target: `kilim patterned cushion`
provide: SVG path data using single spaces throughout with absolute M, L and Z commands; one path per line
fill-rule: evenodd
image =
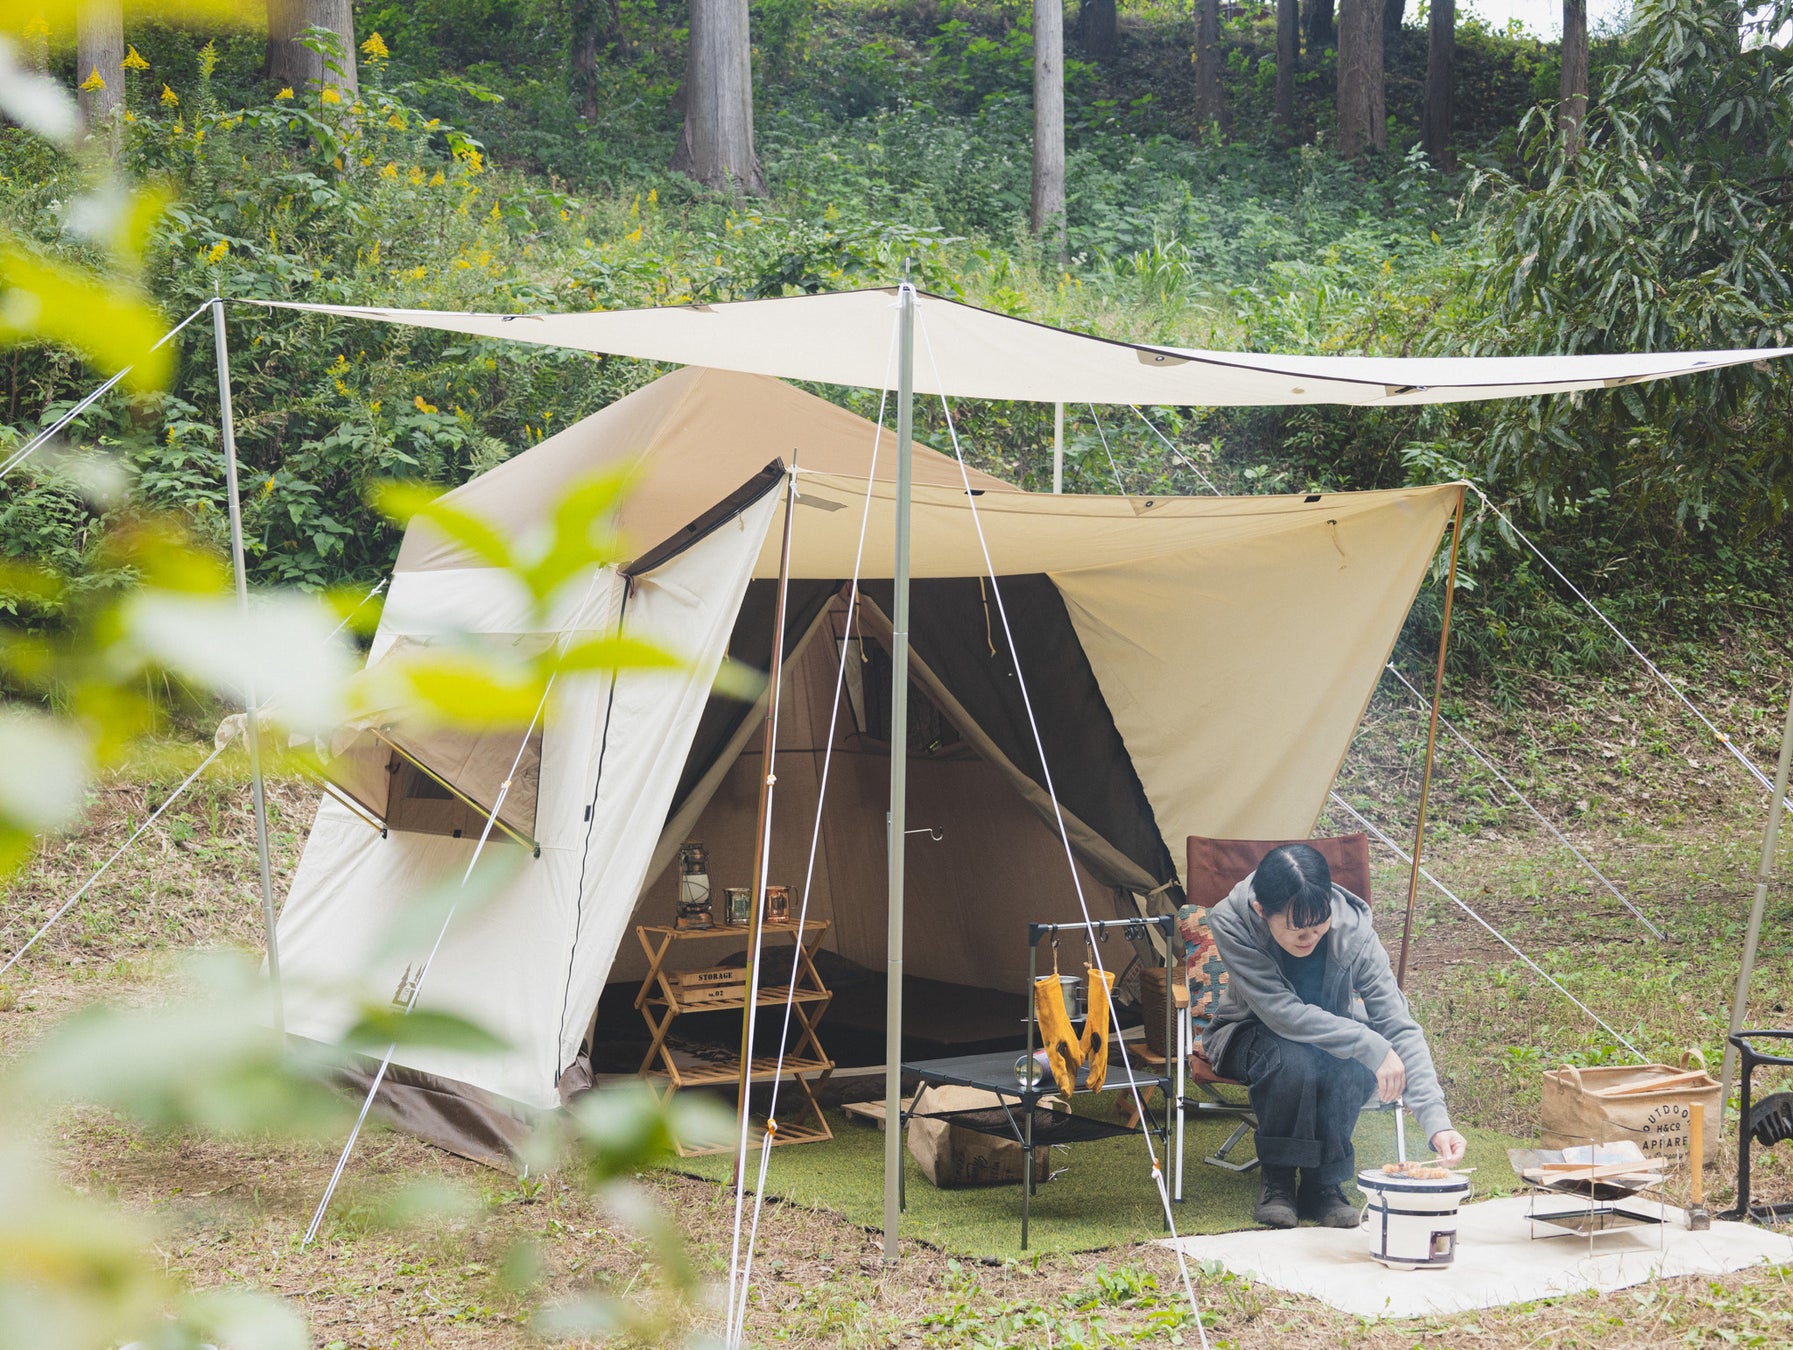
M 1179 909 L 1177 923 L 1183 950 L 1183 962 L 1192 1028 L 1198 1036 L 1212 1018 L 1228 977 L 1207 922 L 1209 907 L 1187 903 Z

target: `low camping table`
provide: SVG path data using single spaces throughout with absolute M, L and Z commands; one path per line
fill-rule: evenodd
M 1083 1072 L 1069 1092 L 1058 1087 L 1048 1070 L 1031 1086 L 1021 1086 L 1015 1073 L 1019 1052 L 1010 1050 L 902 1063 L 902 1071 L 919 1077 L 925 1085 L 955 1085 L 987 1090 L 1001 1099 L 998 1105 L 935 1114 L 931 1117 L 983 1133 L 1013 1139 L 1024 1147 L 1024 1172 L 1020 1246 L 1027 1248 L 1035 1147 L 1085 1141 L 1134 1133 L 1135 1128 L 1038 1106 L 1042 1098 L 1056 1094 L 1067 1096 L 1087 1091 Z M 1117 1053 L 1110 1060 L 1102 1092 L 1138 1089 L 1143 1102 L 1152 1089 L 1161 1089 L 1166 1103 L 1170 1100 L 1171 1080 L 1138 1062 L 1136 1046 L 1128 1045 L 1128 1053 L 1134 1057 L 1131 1071 Z M 1161 1125 L 1151 1116 L 1149 1106 L 1146 1117 L 1163 1142 L 1169 1138 L 1169 1114 Z M 901 1120 L 904 1126 L 914 1112 L 905 1112 Z

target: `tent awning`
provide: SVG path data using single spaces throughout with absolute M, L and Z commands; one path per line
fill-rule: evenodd
M 1793 348 L 1601 355 L 1422 358 L 1292 356 L 1188 349 L 1123 342 L 1070 332 L 925 294 L 918 307 L 915 383 L 916 393 L 1022 401 L 1187 406 L 1334 404 L 1367 406 L 1469 401 L 1598 389 L 1787 356 Z M 895 387 L 896 289 L 629 310 L 522 315 L 251 301 L 244 303 L 459 332 L 476 336 L 863 388 Z

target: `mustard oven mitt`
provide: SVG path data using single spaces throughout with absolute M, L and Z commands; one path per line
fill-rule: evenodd
M 1076 1070 L 1082 1060 L 1081 1042 L 1072 1026 L 1065 1003 L 1062 983 L 1056 973 L 1035 980 L 1034 1003 L 1044 1049 L 1056 1084 L 1061 1091 L 1069 1092 L 1074 1088 Z
M 1105 1083 L 1109 1054 L 1109 1031 L 1111 1012 L 1111 989 L 1115 977 L 1114 972 L 1087 966 L 1088 1007 L 1082 1035 L 1078 1045 L 1079 1057 L 1087 1068 L 1086 1089 L 1099 1092 Z

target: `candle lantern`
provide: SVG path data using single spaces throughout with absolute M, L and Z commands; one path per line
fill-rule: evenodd
M 700 843 L 688 841 L 681 846 L 679 856 L 680 868 L 676 926 L 680 929 L 700 930 L 714 927 L 707 849 Z
M 748 887 L 727 887 L 725 891 L 725 911 L 724 922 L 731 926 L 746 927 L 750 924 L 752 913 L 752 889 Z

